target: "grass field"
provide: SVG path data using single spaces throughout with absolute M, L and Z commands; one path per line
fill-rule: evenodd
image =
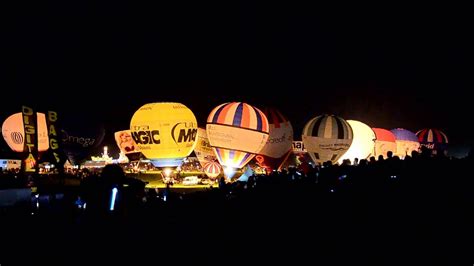
M 150 171 L 146 173 L 127 173 L 127 176 L 136 178 L 141 180 L 147 183 L 146 188 L 165 188 L 166 186 L 161 175 L 161 171 Z M 198 185 L 185 185 L 177 183 L 172 185 L 172 188 L 181 189 L 206 189 L 212 187 L 209 185 L 200 184 Z M 202 174 L 202 172 L 182 172 L 180 177 L 193 176 L 198 176 Z M 216 183 L 213 187 L 217 187 Z
M 55 176 L 42 175 L 38 180 L 34 188 L 35 192 L 39 186 L 44 189 L 49 189 L 54 187 L 58 188 L 63 186 L 71 188 L 79 188 L 81 181 L 78 177 L 71 177 L 69 176 L 62 180 L 61 180 Z M 146 173 L 126 173 L 127 176 L 139 179 L 147 183 L 145 188 L 165 188 L 166 184 L 164 183 L 162 178 L 161 171 L 150 171 Z M 194 190 L 202 190 L 206 189 L 211 188 L 211 185 L 206 184 L 190 185 L 185 185 L 176 183 L 172 185 L 172 189 L 177 189 L 181 190 L 185 189 Z M 202 175 L 202 172 L 181 172 L 180 176 L 183 178 L 189 176 L 198 176 Z M 213 187 L 217 187 L 218 185 L 214 183 Z

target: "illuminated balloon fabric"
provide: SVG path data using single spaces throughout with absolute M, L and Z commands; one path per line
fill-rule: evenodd
M 258 165 L 270 171 L 279 169 L 286 160 L 292 151 L 293 133 L 293 129 L 291 124 L 278 110 L 271 108 L 265 108 L 263 111 L 267 118 L 269 123 L 269 137 L 265 145 L 256 157 L 255 157 Z
M 375 131 L 376 137 L 375 146 L 374 150 L 371 155 L 377 157 L 382 154 L 385 159 L 387 156 L 387 152 L 392 151 L 395 155 L 397 151 L 396 139 L 394 134 L 390 131 L 385 129 L 379 128 L 373 128 L 374 133 Z
M 304 145 L 314 163 L 322 163 L 329 161 L 336 163 L 339 158 L 348 150 L 352 142 L 353 136 L 353 132 L 351 126 L 343 118 L 333 115 L 321 115 L 310 120 L 304 127 L 302 138 Z
M 123 131 L 118 131 L 114 133 L 114 137 L 117 145 L 122 153 L 126 155 L 128 159 L 133 161 L 139 159 L 141 154 L 140 150 L 138 146 L 133 139 L 130 130 L 121 130 Z
M 105 136 L 105 128 L 100 122 L 94 121 L 90 118 L 86 116 L 74 115 L 70 115 L 63 118 L 58 126 L 60 128 L 61 144 L 64 151 L 67 157 L 72 164 L 79 164 L 91 156 L 94 149 L 98 147 L 102 142 Z
M 416 134 L 421 145 L 429 149 L 434 150 L 441 150 L 446 151 L 447 149 L 448 139 L 445 133 L 439 130 L 435 129 L 425 129 L 418 131 Z
M 185 157 L 189 156 L 195 146 L 198 126 L 196 119 L 192 111 L 184 105 L 180 103 L 165 102 L 163 103 L 152 103 L 146 104 L 139 108 L 134 114 L 130 123 L 130 129 L 134 140 L 137 144 L 144 156 L 151 160 L 156 167 L 176 167 L 180 165 Z
M 2 125 L 2 133 L 3 137 L 10 148 L 15 152 L 21 152 L 26 151 L 24 144 L 25 138 L 25 134 L 23 121 L 23 117 L 22 113 L 16 113 L 6 118 Z M 45 114 L 43 113 L 37 113 L 37 121 L 38 143 L 38 151 L 42 152 L 46 151 L 49 147 L 49 140 Z
M 367 159 L 374 149 L 376 136 L 374 131 L 367 125 L 359 121 L 353 120 L 347 120 L 353 131 L 353 140 L 351 145 L 348 150 L 338 161 L 340 164 L 344 161 L 342 160 L 349 159 L 352 163 L 355 158 L 362 159 Z
M 204 173 L 210 178 L 214 178 L 218 177 L 221 172 L 221 167 L 219 163 L 210 161 L 212 162 L 210 162 L 206 163 L 203 168 Z
M 416 135 L 416 134 L 408 130 L 401 128 L 395 128 L 397 129 L 392 129 L 391 132 L 395 135 L 397 148 L 397 152 L 394 154 L 396 155 L 403 159 L 407 155 L 411 155 L 412 151 L 418 151 L 420 146 L 420 144 Z
M 207 136 L 206 130 L 201 128 L 198 128 L 197 138 L 197 142 L 194 151 L 202 167 L 203 167 L 209 162 L 213 161 L 217 161 L 217 158 L 215 154 L 210 145 L 209 140 Z
M 252 158 L 262 150 L 268 138 L 269 129 L 268 120 L 262 111 L 248 104 L 239 102 L 232 102 L 219 105 L 213 109 L 208 117 L 206 129 L 210 143 L 221 165 L 236 168 L 241 168 L 247 164 Z
M 255 174 L 253 170 L 250 166 L 246 166 L 245 169 L 245 170 L 241 176 L 240 177 L 239 176 L 237 180 L 243 182 L 248 182 L 249 177 L 254 175 Z

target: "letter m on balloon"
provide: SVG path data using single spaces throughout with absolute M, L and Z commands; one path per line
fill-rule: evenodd
M 179 135 L 178 138 L 178 143 L 184 142 L 188 142 L 195 141 L 197 133 L 197 129 L 180 129 Z

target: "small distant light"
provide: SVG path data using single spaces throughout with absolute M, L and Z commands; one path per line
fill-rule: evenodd
M 334 189 L 330 189 L 330 192 L 334 192 Z
M 39 194 L 37 194 L 34 196 L 38 199 L 39 198 Z
M 32 212 L 31 215 L 34 215 L 34 212 Z

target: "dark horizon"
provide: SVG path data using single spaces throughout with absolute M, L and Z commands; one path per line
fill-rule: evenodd
M 206 6 L 202 2 L 182 7 L 163 4 L 140 6 L 122 1 L 111 3 L 58 3 L 51 5 L 40 3 L 6 8 L 0 64 L 0 86 L 3 90 L 0 119 L 21 110 L 21 105 L 28 105 L 40 111 L 55 110 L 64 118 L 78 112 L 105 125 L 107 132 L 105 144 L 113 146 L 113 131 L 128 128 L 130 119 L 136 109 L 148 102 L 175 101 L 186 105 L 194 112 L 201 127 L 213 107 L 228 101 L 245 101 L 258 107 L 275 106 L 292 121 L 297 140 L 305 123 L 314 116 L 326 113 L 339 115 L 346 119 L 356 119 L 375 127 L 391 129 L 401 127 L 414 131 L 429 127 L 442 129 L 448 136 L 451 143 L 472 145 L 471 136 L 459 120 L 471 112 L 468 90 L 472 82 L 468 76 L 468 17 L 461 8 L 442 7 L 438 11 L 414 7 L 382 8 L 378 11 L 291 5 L 261 6 L 250 4 L 235 6 Z

